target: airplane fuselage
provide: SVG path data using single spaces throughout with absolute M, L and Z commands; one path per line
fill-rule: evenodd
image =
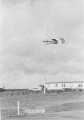
M 43 42 L 51 44 L 59 44 L 55 41 L 43 41 Z

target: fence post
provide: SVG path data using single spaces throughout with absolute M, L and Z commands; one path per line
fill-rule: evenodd
M 20 113 L 20 103 L 21 102 L 17 101 L 17 111 L 19 113 L 17 113 L 19 117 Z
M 1 120 L 1 104 L 0 106 L 0 120 Z

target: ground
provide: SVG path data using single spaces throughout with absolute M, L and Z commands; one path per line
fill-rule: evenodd
M 84 120 L 84 91 L 65 91 L 67 92 L 63 92 L 57 93 L 59 92 L 53 93 L 49 93 L 45 94 L 41 93 L 33 93 L 25 92 L 27 93 L 19 92 L 5 92 L 0 94 L 1 110 L 1 120 Z M 30 113 L 25 113 L 25 109 L 29 110 L 33 110 L 34 111 L 38 109 L 45 110 L 42 114 L 42 112 L 43 111 L 35 113 L 30 111 Z M 20 114 L 18 117 L 17 105 L 17 101 L 21 102 L 20 103 Z

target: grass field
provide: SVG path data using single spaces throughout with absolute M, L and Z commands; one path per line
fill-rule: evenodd
M 1 111 L 1 120 L 84 120 L 84 91 L 75 91 L 69 92 L 51 93 L 44 94 L 42 93 L 27 93 L 29 92 L 24 93 L 20 91 L 21 92 L 8 92 L 0 93 Z M 43 109 L 46 111 L 43 113 L 33 113 L 29 114 L 25 113 L 25 109 L 38 109 L 36 108 Z M 20 101 L 20 114 L 18 117 L 17 114 L 17 101 Z

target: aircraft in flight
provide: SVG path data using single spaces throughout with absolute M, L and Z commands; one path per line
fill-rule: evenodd
M 64 38 L 60 38 L 56 39 L 58 38 L 55 38 L 51 39 L 42 41 L 48 45 L 51 44 L 59 44 L 59 41 L 61 41 L 61 44 L 65 43 L 65 42 Z

